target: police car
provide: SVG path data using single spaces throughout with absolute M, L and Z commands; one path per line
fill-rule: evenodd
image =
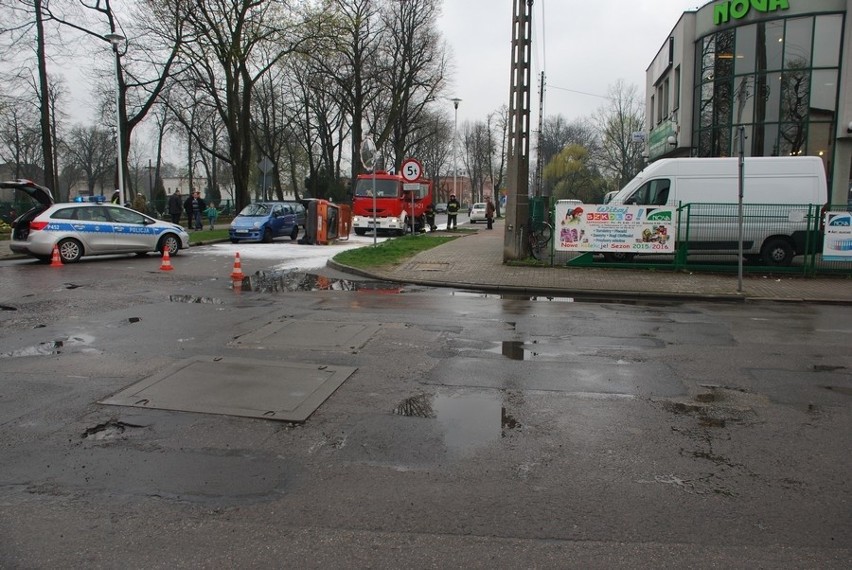
M 8 182 L 0 182 L 0 188 L 10 188 L 27 194 L 40 204 L 15 219 L 9 248 L 14 252 L 30 255 L 45 261 L 51 259 L 54 247 L 58 248 L 59 255 L 63 263 L 74 263 L 84 256 L 129 253 L 141 255 L 154 251 L 161 253 L 168 251 L 170 256 L 176 255 L 180 249 L 189 248 L 189 235 L 181 226 L 155 219 L 120 205 L 100 202 L 74 202 L 54 204 L 50 190 L 27 180 L 19 180 Z

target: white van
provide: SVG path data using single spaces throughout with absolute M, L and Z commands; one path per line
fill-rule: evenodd
M 735 254 L 739 247 L 738 222 L 739 158 L 674 158 L 659 160 L 649 165 L 611 199 L 613 204 L 674 206 L 680 208 L 678 239 L 688 239 L 688 254 Z M 745 157 L 743 190 L 744 219 L 743 254 L 752 258 L 760 257 L 764 263 L 772 265 L 789 265 L 795 255 L 804 253 L 809 224 L 808 213 L 817 205 L 816 215 L 822 215 L 821 208 L 827 204 L 827 187 L 824 164 L 819 157 Z

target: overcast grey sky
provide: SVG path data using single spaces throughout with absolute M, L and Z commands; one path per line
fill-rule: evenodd
M 562 115 L 571 120 L 589 116 L 607 100 L 591 95 L 606 96 L 609 86 L 621 79 L 644 92 L 646 70 L 684 11 L 693 10 L 705 4 L 707 0 L 533 0 L 534 49 L 533 72 L 536 78 L 533 84 L 533 125 L 537 125 L 539 76 L 543 70 L 546 76 L 545 116 Z M 442 17 L 438 25 L 452 49 L 455 66 L 450 94 L 462 99 L 458 112 L 459 125 L 466 121 L 484 120 L 487 114 L 508 103 L 511 59 L 511 22 L 514 0 L 444 0 Z

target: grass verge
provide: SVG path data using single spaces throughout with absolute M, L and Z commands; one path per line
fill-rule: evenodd
M 405 236 L 385 241 L 374 246 L 367 246 L 342 252 L 334 256 L 333 260 L 343 265 L 356 268 L 364 268 L 396 264 L 415 255 L 420 252 L 436 247 L 457 238 L 457 236 L 440 236 L 421 235 L 417 236 Z
M 211 230 L 203 229 L 205 230 L 195 231 L 196 230 L 189 231 L 190 240 L 190 244 L 197 244 L 201 242 L 209 242 L 215 240 L 227 240 L 229 236 L 229 229 L 217 229 Z

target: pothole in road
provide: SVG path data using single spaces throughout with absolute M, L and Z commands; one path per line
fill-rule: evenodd
M 0 359 L 5 358 L 13 358 L 35 356 L 44 356 L 61 354 L 64 352 L 90 352 L 94 354 L 100 354 L 100 351 L 87 347 L 94 342 L 94 337 L 87 335 L 77 335 L 65 339 L 61 339 L 40 343 L 36 345 L 0 354 Z
M 242 291 L 251 291 L 263 293 L 293 292 L 302 291 L 374 291 L 388 293 L 401 293 L 404 289 L 398 284 L 376 281 L 360 281 L 332 278 L 309 273 L 290 271 L 283 271 L 267 272 L 261 271 L 243 278 Z
M 169 300 L 176 303 L 203 304 L 217 304 L 215 305 L 223 304 L 223 300 L 214 298 L 190 295 L 170 295 Z
M 120 436 L 129 429 L 134 428 L 144 428 L 145 426 L 127 423 L 113 419 L 89 428 L 80 436 L 84 439 L 99 441 L 114 439 Z

